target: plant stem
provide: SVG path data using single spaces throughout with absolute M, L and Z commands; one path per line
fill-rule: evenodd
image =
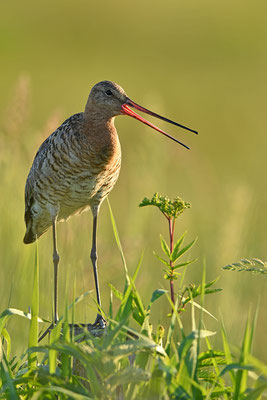
M 172 218 L 168 218 L 169 226 L 170 245 L 170 253 L 174 252 L 173 251 L 173 244 L 174 230 L 174 226 L 175 218 L 172 222 Z M 170 287 L 171 299 L 173 303 L 174 304 L 175 304 L 174 289 L 174 280 L 172 279 L 170 279 Z M 171 276 L 173 272 L 173 263 L 170 258 L 170 264 Z

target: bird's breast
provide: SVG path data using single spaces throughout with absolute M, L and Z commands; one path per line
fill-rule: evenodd
M 119 176 L 121 161 L 121 156 L 120 145 L 118 141 L 115 147 L 113 143 L 110 145 L 106 143 L 102 146 L 92 146 L 90 143 L 86 146 L 80 147 L 79 151 L 69 151 L 63 155 L 64 162 L 62 167 L 62 171 L 64 175 L 64 179 L 56 186 L 55 190 L 60 199 L 60 209 L 59 218 L 65 218 L 93 203 L 100 204 L 113 188 Z

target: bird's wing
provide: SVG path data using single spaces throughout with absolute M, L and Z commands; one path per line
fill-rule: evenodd
M 34 160 L 26 181 L 25 190 L 25 217 L 24 215 L 26 226 L 27 226 L 31 220 L 31 209 L 34 202 L 34 183 L 38 178 L 38 172 L 42 169 L 42 164 L 45 158 L 50 145 L 52 139 L 52 135 L 54 135 L 57 130 L 51 134 L 41 145 L 35 156 Z
M 34 158 L 33 163 L 26 181 L 25 192 L 25 222 L 27 226 L 31 218 L 31 208 L 33 204 L 34 200 L 34 191 L 35 183 L 38 182 L 39 174 L 42 169 L 43 163 L 47 157 L 48 152 L 55 144 L 59 136 L 71 133 L 73 125 L 77 127 L 81 123 L 82 117 L 82 113 L 78 113 L 65 120 L 41 145 Z

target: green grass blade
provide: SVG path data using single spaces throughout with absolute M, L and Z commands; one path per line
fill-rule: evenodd
M 34 277 L 33 290 L 32 294 L 31 311 L 31 315 L 29 335 L 29 347 L 34 347 L 38 346 L 38 325 L 39 303 L 39 263 L 38 244 L 38 240 L 36 240 L 35 256 Z M 29 353 L 28 360 L 30 369 L 37 366 L 37 353 Z
M 54 399 L 58 398 L 62 399 L 85 400 L 93 400 L 93 398 L 86 395 L 82 395 L 71 390 L 58 386 L 53 386 L 51 387 L 44 387 L 39 390 L 33 395 L 31 399 L 33 400 L 44 399 Z M 47 397 L 48 392 L 52 394 L 50 395 L 61 394 L 65 396 L 63 397 L 53 397 Z
M 250 351 L 252 343 L 252 334 L 253 336 L 252 328 L 250 320 L 250 315 L 247 320 L 241 351 L 240 358 L 239 362 L 241 366 L 243 366 L 247 363 L 248 354 L 250 354 Z M 238 400 L 240 397 L 245 391 L 247 387 L 247 377 L 248 375 L 247 370 L 241 369 L 239 369 L 236 374 L 236 381 L 235 390 L 233 398 L 233 400 Z
M 257 358 L 249 354 L 248 357 L 248 362 L 252 365 L 258 370 L 259 370 L 260 374 L 264 376 L 267 380 L 267 363 L 265 363 L 261 361 Z
M 129 275 L 127 275 L 128 279 L 127 278 L 125 286 L 126 290 L 124 292 L 120 307 L 118 311 L 115 319 L 118 321 L 122 321 L 124 323 L 130 315 L 132 308 L 133 293 L 134 283 L 140 269 L 143 257 L 143 253 L 142 253 L 135 271 L 132 278 L 131 279 Z
M 53 349 L 49 349 L 49 357 L 48 355 L 49 363 L 49 370 L 50 374 L 54 374 L 56 372 L 57 360 L 57 351 Z M 52 330 L 50 334 L 50 345 L 54 344 L 55 343 L 59 340 L 61 332 L 62 325 L 62 321 L 59 321 L 55 327 Z
M 114 235 L 116 243 L 118 247 L 121 257 L 125 272 L 126 276 L 127 283 L 129 284 L 128 279 L 128 271 L 126 262 L 122 248 L 118 232 L 116 224 L 114 217 L 109 200 L 107 197 L 107 202 L 109 210 L 110 216 L 111 221 Z
M 68 311 L 68 301 L 67 296 L 66 294 L 65 303 L 65 309 L 63 325 L 62 339 L 64 343 L 70 343 L 70 332 L 69 328 Z M 63 378 L 67 378 L 68 379 L 71 375 L 71 358 L 68 354 L 64 353 L 62 353 L 61 358 L 61 374 Z M 66 289 L 66 293 L 68 292 Z
M 108 317 L 111 319 L 113 319 L 113 291 L 111 288 L 110 293 L 110 299 L 109 308 Z
M 226 364 L 229 365 L 233 363 L 233 360 L 230 349 L 229 340 L 228 340 L 224 324 L 222 318 L 222 325 L 221 332 L 224 350 L 225 354 Z M 235 372 L 231 370 L 229 372 L 232 383 L 233 387 L 235 383 Z
M 71 309 L 71 319 L 72 327 L 74 326 L 75 320 L 75 303 L 76 287 L 76 274 L 75 276 L 73 286 L 73 290 L 72 303 L 73 305 Z M 71 331 L 71 342 L 75 341 L 74 340 L 74 328 L 72 328 Z M 69 307 L 68 310 L 70 309 Z
M 6 356 L 7 360 L 9 360 L 11 349 L 11 339 L 9 334 L 6 328 L 5 327 L 2 331 L 2 335 L 5 341 L 6 345 Z M 1 347 L 1 343 L 0 345 Z

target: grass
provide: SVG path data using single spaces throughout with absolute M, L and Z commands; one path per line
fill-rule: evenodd
M 0 316 L 1 347 L 0 352 L 0 399 L 128 399 L 234 399 L 260 399 L 267 390 L 267 366 L 252 355 L 253 339 L 257 316 L 253 318 L 248 314 L 241 347 L 237 349 L 232 347 L 223 324 L 218 322 L 218 332 L 208 330 L 205 325 L 203 314 L 208 311 L 204 308 L 205 296 L 209 293 L 216 297 L 216 290 L 207 291 L 215 282 L 206 283 L 205 268 L 203 269 L 202 282 L 197 285 L 192 285 L 181 308 L 180 293 L 185 294 L 185 290 L 174 292 L 178 295 L 174 304 L 167 290 L 157 289 L 151 295 L 148 306 L 143 300 L 136 285 L 136 280 L 141 267 L 140 260 L 133 275 L 129 275 L 114 217 L 110 207 L 110 215 L 116 241 L 123 261 L 125 276 L 125 287 L 123 293 L 111 285 L 111 291 L 107 327 L 100 337 L 95 337 L 86 330 L 76 337 L 69 334 L 69 314 L 73 315 L 76 303 L 84 301 L 85 295 L 78 298 L 68 307 L 67 296 L 64 313 L 56 326 L 52 329 L 48 344 L 38 343 L 38 326 L 46 322 L 39 318 L 39 268 L 37 243 L 34 269 L 31 313 L 26 314 L 19 310 L 7 309 Z M 8 329 L 8 320 L 21 317 L 29 319 L 28 342 L 21 354 L 12 355 L 12 344 Z M 165 296 L 172 311 L 165 325 L 159 319 L 156 325 L 151 322 L 151 312 L 159 308 Z M 191 328 L 188 332 L 183 324 L 183 316 L 185 312 L 190 313 L 189 307 L 185 310 L 186 303 L 191 306 Z M 212 341 L 213 335 L 221 335 L 223 345 L 222 349 L 214 348 Z M 162 250 L 172 256 L 164 245 Z M 200 301 L 196 303 L 197 296 Z
M 266 214 L 267 192 L 263 187 L 266 180 L 266 83 L 267 53 L 263 50 L 267 39 L 266 2 L 262 0 L 247 3 L 226 1 L 218 3 L 210 0 L 181 2 L 174 0 L 167 2 L 137 1 L 133 4 L 106 1 L 92 3 L 81 0 L 72 3 L 47 1 L 44 8 L 32 0 L 25 2 L 3 2 L 0 17 L 0 46 L 2 75 L 0 97 L 1 118 L 0 127 L 0 177 L 2 189 L 0 199 L 1 220 L 0 229 L 0 310 L 7 310 L 1 323 L 8 323 L 3 331 L 7 360 L 24 354 L 29 341 L 29 311 L 32 301 L 35 248 L 22 245 L 24 226 L 24 184 L 33 158 L 39 146 L 53 130 L 72 114 L 82 111 L 91 86 L 102 79 L 111 79 L 119 83 L 133 100 L 167 117 L 199 130 L 198 138 L 174 128 L 168 131 L 191 147 L 190 152 L 182 149 L 133 120 L 117 117 L 116 123 L 122 147 L 123 160 L 120 178 L 110 197 L 127 262 L 129 276 L 133 277 L 137 263 L 142 262 L 134 283 L 146 308 L 156 289 L 169 290 L 169 281 L 163 279 L 162 272 L 152 250 L 168 262 L 168 257 L 163 254 L 158 232 L 168 239 L 168 230 L 163 218 L 157 221 L 154 209 L 138 210 L 137 205 L 141 198 L 157 191 L 174 196 L 178 194 L 192 202 L 192 209 L 179 221 L 178 236 L 188 229 L 184 242 L 189 243 L 198 235 L 198 241 L 190 251 L 191 259 L 200 258 L 193 268 L 175 270 L 182 273 L 174 284 L 188 289 L 183 297 L 188 298 L 191 282 L 195 283 L 195 290 L 203 290 L 202 269 L 198 266 L 203 256 L 208 282 L 220 276 L 221 293 L 205 295 L 205 309 L 223 323 L 231 349 L 228 354 L 224 348 L 219 322 L 203 311 L 202 320 L 210 331 L 217 331 L 216 335 L 200 341 L 209 348 L 225 351 L 228 364 L 238 362 L 242 338 L 250 309 L 258 309 L 258 320 L 254 333 L 253 353 L 246 360 L 254 360 L 259 372 L 267 361 L 266 330 L 266 264 L 255 261 L 255 257 L 266 260 Z M 83 293 L 93 288 L 93 277 L 89 254 L 91 223 L 88 213 L 58 225 L 59 249 L 61 259 L 59 291 L 60 299 L 60 315 L 65 315 L 65 298 L 69 305 Z M 113 292 L 114 301 L 110 303 L 109 283 L 117 295 L 124 293 L 125 281 L 120 252 L 116 250 L 107 204 L 103 204 L 100 215 L 98 236 L 100 282 L 105 310 L 110 306 L 115 317 L 121 302 Z M 39 316 L 48 321 L 52 312 L 52 284 L 51 235 L 49 231 L 39 242 Z M 149 319 L 155 330 L 159 323 L 165 328 L 164 339 L 166 344 L 171 337 L 169 312 L 171 307 L 166 294 L 151 305 Z M 95 317 L 94 297 L 87 295 L 70 310 L 69 321 L 93 321 Z M 183 329 L 188 334 L 192 331 L 191 299 L 181 314 Z M 234 369 L 219 379 L 230 381 Z M 199 315 L 198 296 L 195 300 L 195 316 Z M 179 331 L 179 321 L 175 319 L 174 329 Z M 66 276 L 75 286 L 66 284 Z M 234 271 L 221 270 L 222 265 Z M 250 388 L 253 383 L 249 372 Z

